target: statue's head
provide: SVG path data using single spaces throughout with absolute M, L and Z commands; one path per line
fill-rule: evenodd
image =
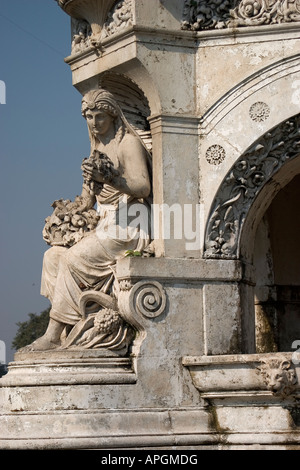
M 87 120 L 92 147 L 95 143 L 94 139 L 99 140 L 111 127 L 112 122 L 116 140 L 120 142 L 127 131 L 129 131 L 130 127 L 122 111 L 112 93 L 100 88 L 98 89 L 92 90 L 85 94 L 82 100 L 82 116 Z
M 82 100 L 82 114 L 86 119 L 86 115 L 89 110 L 91 111 L 98 110 L 104 111 L 115 119 L 121 115 L 121 111 L 117 102 L 112 94 L 106 90 L 100 88 L 98 89 L 92 90 L 85 94 Z

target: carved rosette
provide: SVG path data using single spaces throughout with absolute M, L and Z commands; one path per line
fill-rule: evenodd
M 294 0 L 289 1 L 283 0 L 189 0 L 185 0 L 182 24 L 182 29 L 197 31 L 212 29 L 220 29 L 224 28 L 276 24 L 300 21 L 300 0 Z
M 289 119 L 267 133 L 247 151 L 237 161 L 226 176 L 221 185 L 214 200 L 206 228 L 204 258 L 212 258 L 237 259 L 239 255 L 239 242 L 244 222 L 255 199 L 262 188 L 286 162 L 299 155 L 300 151 L 300 113 L 294 117 Z
M 255 122 L 262 122 L 266 121 L 269 117 L 271 112 L 270 108 L 266 103 L 262 102 L 256 102 L 250 107 L 249 114 L 251 119 Z
M 209 164 L 214 165 L 219 165 L 224 161 L 226 157 L 226 153 L 224 148 L 221 146 L 216 144 L 211 146 L 210 146 L 206 152 L 206 159 Z

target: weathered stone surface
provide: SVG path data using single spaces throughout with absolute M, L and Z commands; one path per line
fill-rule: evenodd
M 299 349 L 299 273 L 300 251 L 297 236 L 300 228 L 298 220 L 300 163 L 299 156 L 300 69 L 299 64 L 299 2 L 278 0 L 235 1 L 145 0 L 60 0 L 59 4 L 72 18 L 72 42 L 66 62 L 70 65 L 74 85 L 84 97 L 92 90 L 106 89 L 118 104 L 114 108 L 127 130 L 139 139 L 152 161 L 151 195 L 158 211 L 152 219 L 152 242 L 143 253 L 129 247 L 129 257 L 115 260 L 113 290 L 109 282 L 100 292 L 84 292 L 77 303 L 83 319 L 62 348 L 40 353 L 25 351 L 18 353 L 7 375 L 0 380 L 0 448 L 145 448 L 149 447 L 219 449 L 299 449 L 299 356 L 290 352 Z M 88 231 L 89 214 L 75 207 L 66 215 L 68 200 L 48 221 L 45 233 L 48 242 L 64 241 L 58 251 L 71 250 Z M 108 160 L 95 153 L 83 164 L 84 178 L 89 191 L 101 193 L 103 180 L 94 182 L 93 171 L 103 172 L 107 184 L 112 183 L 119 169 L 112 146 Z M 135 183 L 143 172 L 139 163 L 126 176 L 127 182 Z M 88 311 L 93 301 L 109 311 L 104 316 Z M 56 233 L 52 226 L 57 217 L 67 224 Z M 84 111 L 96 110 L 88 98 Z M 105 348 L 89 349 L 83 346 L 99 344 Z M 131 141 L 129 158 L 137 149 Z M 116 132 L 112 139 L 117 148 L 119 144 Z

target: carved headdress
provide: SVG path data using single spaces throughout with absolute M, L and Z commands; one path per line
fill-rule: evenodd
M 106 90 L 100 88 L 98 89 L 92 90 L 85 94 L 82 100 L 82 113 L 84 117 L 88 109 L 92 110 L 96 108 L 97 110 L 103 109 L 114 117 L 121 116 L 124 114 L 112 94 Z

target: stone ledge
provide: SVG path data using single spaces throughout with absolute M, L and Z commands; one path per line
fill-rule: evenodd
M 110 352 L 90 350 L 81 351 L 71 350 L 54 350 L 56 351 L 22 353 L 23 352 L 16 353 L 15 358 L 15 362 L 9 363 L 9 373 L 0 380 L 0 387 L 37 386 L 59 385 L 106 384 L 129 384 L 136 383 L 136 376 L 132 368 L 132 360 L 129 358 L 118 357 Z
M 276 400 L 289 400 L 299 396 L 300 390 L 300 366 L 292 362 L 292 353 L 245 354 L 212 356 L 203 356 L 195 357 L 187 356 L 183 358 L 182 362 L 184 366 L 188 367 L 193 382 L 203 398 L 212 398 L 257 399 L 258 401 L 264 398 L 273 402 Z M 283 390 L 279 389 L 280 385 L 284 385 Z
M 79 449 L 132 448 L 137 449 L 149 446 L 170 446 L 178 447 L 215 443 L 215 436 L 211 433 L 209 412 L 202 408 L 160 409 L 148 409 L 124 410 L 120 409 L 83 412 L 76 410 L 67 413 L 62 411 L 55 413 L 34 413 L 22 412 L 18 413 L 0 414 L 0 449 L 60 449 Z
M 231 260 L 214 260 L 194 259 L 148 258 L 125 258 L 117 262 L 117 276 L 120 280 L 129 278 L 137 280 L 146 278 L 149 279 L 153 278 L 159 280 L 183 280 L 187 282 L 196 281 L 212 281 L 237 282 L 242 279 L 242 266 L 239 261 Z

